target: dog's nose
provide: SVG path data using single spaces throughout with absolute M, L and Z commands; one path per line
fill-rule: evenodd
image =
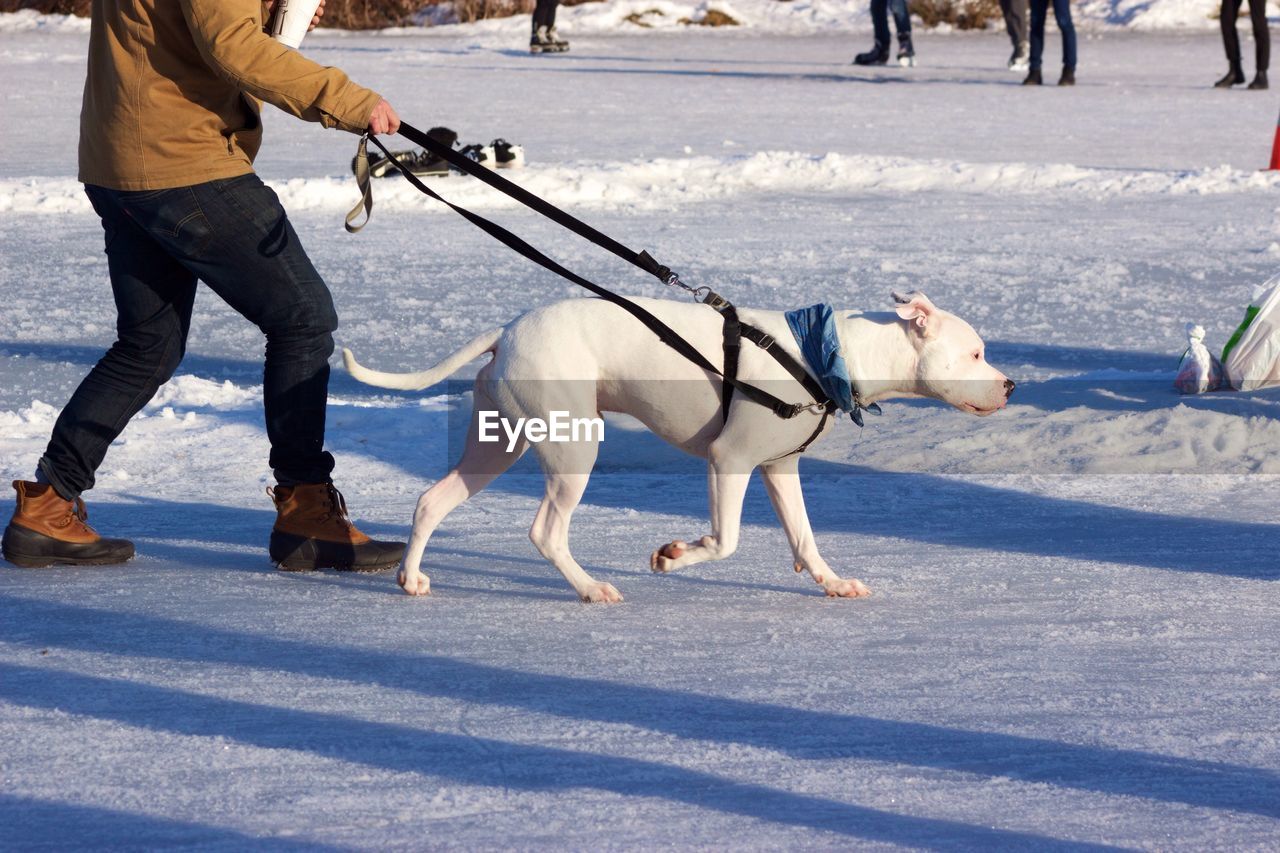
M 1010 397 L 1013 391 L 1016 386 L 1014 381 L 1010 379 L 1006 379 L 1004 383 L 1005 392 L 1006 400 Z

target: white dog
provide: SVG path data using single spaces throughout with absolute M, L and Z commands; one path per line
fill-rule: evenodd
M 548 305 L 481 335 L 431 369 L 411 374 L 382 373 L 359 366 L 349 349 L 342 352 L 347 370 L 359 381 L 386 388 L 417 390 L 432 386 L 486 352 L 494 356 L 476 377 L 472 418 L 463 455 L 455 468 L 420 497 L 398 582 L 409 595 L 428 595 L 430 583 L 419 567 L 430 535 L 451 511 L 495 479 L 528 449 L 528 439 L 480 441 L 480 412 L 495 411 L 510 422 L 562 412 L 577 420 L 595 418 L 605 411 L 630 414 L 670 444 L 708 460 L 711 532 L 692 545 L 676 540 L 656 550 L 649 561 L 654 572 L 666 572 L 733 554 L 738 542 L 741 509 L 750 474 L 757 466 L 793 550 L 796 572 L 807 571 L 829 596 L 860 597 L 870 592 L 859 580 L 841 578 L 818 553 L 805 508 L 797 471 L 799 446 L 811 436 L 823 415 L 807 411 L 789 420 L 736 393 L 726 422 L 721 416 L 720 380 L 657 340 L 653 332 L 618 306 L 602 300 L 576 298 Z M 968 323 L 934 306 L 922 293 L 895 296 L 897 313 L 873 314 L 839 311 L 835 315 L 841 350 L 863 405 L 895 395 L 925 395 L 979 416 L 1004 408 L 1014 383 L 985 361 L 983 341 Z M 615 586 L 594 580 L 575 560 L 568 549 L 568 523 L 584 492 L 598 449 L 598 435 L 571 442 L 542 441 L 534 444 L 546 476 L 546 492 L 529 534 L 535 546 L 561 573 L 583 601 L 621 602 Z M 721 364 L 722 318 L 708 306 L 663 300 L 635 299 L 717 365 Z M 790 402 L 810 402 L 809 395 L 771 356 L 744 340 L 738 377 Z M 782 312 L 740 309 L 740 319 L 772 335 L 795 358 L 801 352 Z

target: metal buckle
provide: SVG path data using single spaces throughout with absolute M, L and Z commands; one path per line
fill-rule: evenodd
M 763 333 L 762 337 L 759 340 L 755 340 L 756 345 L 763 349 L 767 349 L 775 343 L 775 339 L 769 333 Z
M 731 303 L 716 293 L 707 289 L 706 295 L 702 298 L 702 302 L 717 311 L 721 311 Z

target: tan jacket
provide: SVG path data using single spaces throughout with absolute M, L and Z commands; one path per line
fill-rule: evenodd
M 351 82 L 340 69 L 322 66 L 265 35 L 263 23 L 264 8 L 258 0 L 93 0 L 87 79 L 81 115 L 79 180 L 118 190 L 164 189 L 249 173 L 262 139 L 259 99 L 296 116 L 357 133 L 363 131 L 380 96 Z

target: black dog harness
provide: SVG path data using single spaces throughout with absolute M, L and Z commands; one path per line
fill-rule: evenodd
M 692 288 L 668 267 L 657 262 L 647 251 L 637 252 L 406 123 L 401 123 L 399 133 L 464 173 L 474 177 L 669 285 L 683 289 L 722 315 L 724 334 L 724 370 L 719 369 L 690 343 L 640 305 L 569 270 L 504 227 L 444 199 L 408 170 L 376 136 L 362 135 L 355 161 L 356 180 L 363 198 L 347 215 L 345 228 L 353 234 L 368 224 L 373 204 L 367 145 L 371 140 L 418 191 L 448 206 L 477 227 L 528 259 L 627 311 L 657 335 L 659 340 L 722 381 L 721 404 L 722 420 L 726 420 L 735 391 L 772 411 L 782 419 L 791 419 L 806 411 L 822 416 L 814 432 L 798 447 L 786 455 L 803 452 L 817 439 L 838 407 L 806 369 L 766 332 L 739 320 L 735 306 L 706 287 Z M 764 390 L 737 378 L 743 337 L 765 351 L 812 396 L 813 402 L 789 403 Z M 860 405 L 853 412 L 854 421 L 861 426 Z M 355 223 L 363 208 L 365 221 Z

